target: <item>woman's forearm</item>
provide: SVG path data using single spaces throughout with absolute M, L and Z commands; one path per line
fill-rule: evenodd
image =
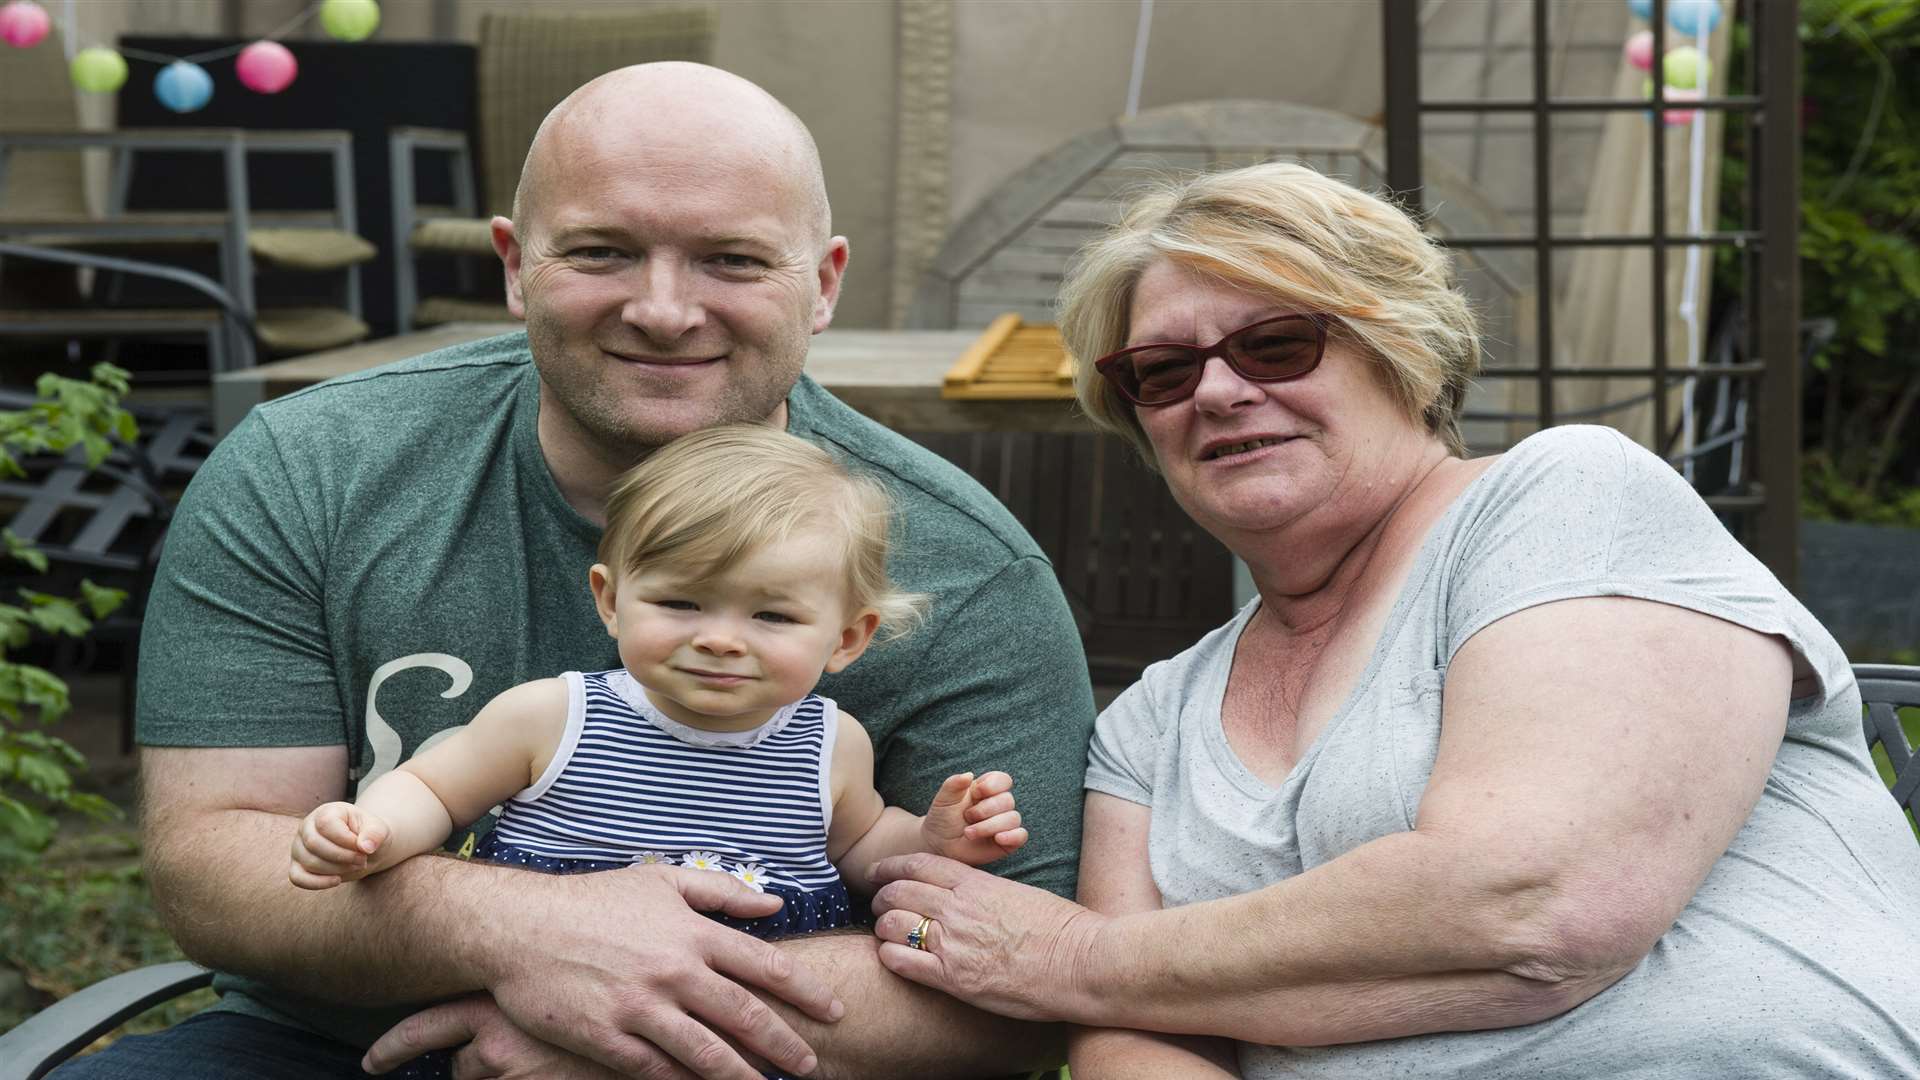
M 1490 1028 L 1533 1022 L 1557 1014 L 1598 992 L 1631 966 L 1567 956 L 1563 967 L 1544 962 L 1557 951 L 1551 887 L 1519 887 L 1525 876 L 1473 864 L 1456 846 L 1411 832 L 1379 838 L 1316 870 L 1259 891 L 1215 901 L 1113 918 L 1089 949 L 1080 1021 L 1114 1027 L 1210 1034 L 1263 1043 L 1321 1045 L 1442 1031 Z

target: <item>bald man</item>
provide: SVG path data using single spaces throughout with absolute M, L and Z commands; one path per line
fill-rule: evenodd
M 757 86 L 709 67 L 663 63 L 615 71 L 580 88 L 547 117 L 528 155 L 513 217 L 492 222 L 511 306 L 526 330 L 326 383 L 258 407 L 215 451 L 180 504 L 146 616 L 139 697 L 148 870 L 156 898 L 185 951 L 220 971 L 221 1004 L 173 1029 L 70 1065 L 60 1076 L 355 1077 L 370 1044 L 368 1067 L 386 1070 L 425 1048 L 460 1044 L 455 1076 L 691 1076 L 751 1080 L 762 1070 L 825 1076 L 975 1076 L 1024 1070 L 1060 1060 L 1058 1033 L 989 1017 L 890 975 L 866 933 L 765 944 L 701 914 L 763 915 L 771 901 L 720 874 L 645 866 L 558 878 L 449 858 L 417 859 L 350 887 L 309 893 L 287 885 L 286 854 L 298 820 L 320 802 L 349 797 L 511 685 L 536 677 L 619 665 L 586 586 L 610 480 L 654 448 L 704 425 L 765 421 L 827 445 L 890 485 L 904 526 L 892 570 L 902 587 L 937 598 L 927 625 L 820 685 L 872 731 L 880 791 L 894 804 L 923 805 L 945 774 L 988 766 L 1015 769 L 1032 841 L 1003 872 L 1065 894 L 1073 886 L 1091 695 L 1074 625 L 1044 556 L 1001 506 L 954 468 L 851 411 L 802 374 L 809 337 L 828 327 L 849 254 L 833 233 L 817 153 L 804 125 Z

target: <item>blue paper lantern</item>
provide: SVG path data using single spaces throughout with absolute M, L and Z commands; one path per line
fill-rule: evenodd
M 1668 24 L 1680 34 L 1690 37 L 1696 37 L 1704 33 L 1712 33 L 1720 20 L 1722 14 L 1718 0 L 1667 0 L 1666 13 Z
M 154 84 L 154 94 L 162 105 L 177 113 L 189 113 L 200 109 L 207 105 L 213 93 L 213 80 L 201 66 L 185 61 L 176 61 L 159 71 Z
M 1639 19 L 1646 20 L 1651 19 L 1652 0 L 1629 0 L 1629 7 L 1632 14 Z

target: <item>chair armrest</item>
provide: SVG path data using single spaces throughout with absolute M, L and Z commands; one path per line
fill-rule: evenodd
M 415 147 L 423 149 L 446 151 L 464 151 L 468 149 L 466 133 L 459 130 L 409 126 L 390 128 L 389 133 L 390 145 Z
M 190 288 L 213 300 L 234 331 L 234 347 L 240 352 L 236 359 L 239 367 L 252 367 L 255 361 L 253 342 L 258 332 L 254 315 L 243 303 L 218 284 L 200 274 L 174 267 L 148 262 L 90 253 L 0 241 L 0 257 L 12 257 L 107 270 L 170 281 Z
M 211 983 L 213 973 L 186 960 L 142 968 L 105 979 L 51 1005 L 0 1037 L 0 1080 L 35 1080 L 99 1037 L 147 1009 Z

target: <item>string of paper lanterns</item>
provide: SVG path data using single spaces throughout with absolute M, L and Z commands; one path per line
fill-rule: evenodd
M 382 15 L 377 0 L 321 0 L 281 27 L 253 43 L 181 57 L 93 45 L 73 53 L 68 69 L 75 87 L 87 93 L 112 93 L 128 80 L 127 56 L 161 65 L 152 87 L 157 101 L 174 112 L 187 113 L 205 107 L 213 95 L 214 82 L 202 64 L 233 56 L 235 75 L 245 88 L 261 94 L 275 94 L 287 88 L 298 76 L 299 65 L 292 51 L 277 40 L 317 17 L 325 31 L 335 39 L 351 42 L 367 39 L 378 27 Z M 48 36 L 53 22 L 43 7 L 32 0 L 11 0 L 0 7 L 0 39 L 17 48 L 33 48 Z M 65 28 L 68 41 L 76 38 L 71 24 Z
M 1667 52 L 1660 60 L 1661 76 L 1665 86 L 1664 99 L 1669 102 L 1697 101 L 1703 97 L 1711 70 L 1709 59 L 1694 45 L 1682 45 Z M 1718 25 L 1722 14 L 1718 0 L 1668 0 L 1665 9 L 1668 26 L 1681 35 L 1703 40 Z M 1653 98 L 1654 35 L 1651 29 L 1642 29 L 1629 36 L 1624 48 L 1625 60 L 1635 68 L 1649 73 L 1642 83 L 1642 97 Z M 1699 110 L 1683 108 L 1668 108 L 1662 116 L 1668 126 L 1689 123 Z M 1653 0 L 1629 0 L 1629 8 L 1635 16 L 1643 20 L 1651 19 Z
M 1710 35 L 1723 17 L 1718 0 L 1666 0 L 1665 17 L 1673 31 L 1696 42 L 1675 47 L 1659 58 L 1659 76 L 1665 85 L 1662 96 L 1666 102 L 1698 101 L 1705 96 L 1712 68 L 1706 54 Z M 1690 373 L 1701 365 L 1700 295 L 1703 271 L 1702 246 L 1690 243 L 1685 250 L 1685 264 L 1677 315 L 1685 328 L 1687 374 L 1680 389 L 1683 401 L 1692 402 L 1698 377 Z M 1696 235 L 1706 228 L 1705 215 L 1707 153 L 1705 123 L 1695 123 L 1689 134 L 1687 165 L 1687 234 Z M 1648 73 L 1643 80 L 1643 96 L 1653 97 L 1654 35 L 1648 28 L 1630 35 L 1624 47 L 1625 60 L 1635 68 Z M 1695 412 L 1691 407 L 1681 409 L 1681 471 L 1690 483 L 1694 478 Z M 1685 108 L 1663 110 L 1667 126 L 1691 122 L 1701 110 Z M 1652 19 L 1652 0 L 1629 0 L 1630 11 L 1641 20 Z

